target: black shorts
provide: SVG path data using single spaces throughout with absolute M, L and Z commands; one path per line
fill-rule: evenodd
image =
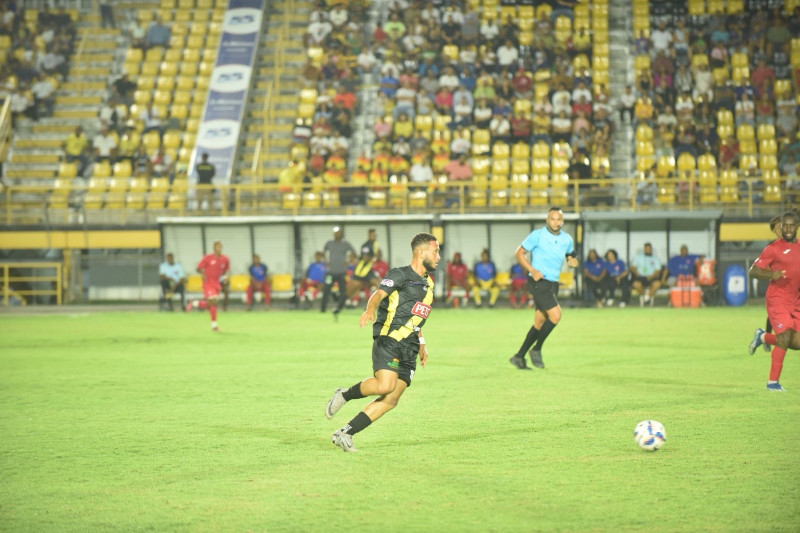
M 398 378 L 404 381 L 410 387 L 416 366 L 418 351 L 415 349 L 402 344 L 390 337 L 384 336 L 379 336 L 374 338 L 372 351 L 373 369 L 374 373 L 382 369 L 392 370 L 398 374 Z
M 529 277 L 527 287 L 529 292 L 533 297 L 536 309 L 543 311 L 550 310 L 560 305 L 557 299 L 559 288 L 559 283 L 543 279 L 536 281 Z
M 648 288 L 651 285 L 652 281 L 642 276 L 632 276 L 632 283 L 636 283 L 637 282 L 641 283 L 644 288 Z

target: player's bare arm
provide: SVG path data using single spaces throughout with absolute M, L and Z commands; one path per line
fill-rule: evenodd
M 528 253 L 522 246 L 519 246 L 515 252 L 515 257 L 517 261 L 525 270 L 531 274 L 532 278 L 536 281 L 542 279 L 543 275 L 540 271 L 534 269 L 527 257 Z
M 363 328 L 365 325 L 370 324 L 375 321 L 375 313 L 380 303 L 388 294 L 384 291 L 378 288 L 371 296 L 367 303 L 365 311 L 362 314 L 359 321 L 359 325 Z
M 418 336 L 420 340 L 419 360 L 423 368 L 425 367 L 428 359 L 428 354 L 422 331 L 420 329 Z
M 759 267 L 754 264 L 751 267 L 749 271 L 750 276 L 754 277 L 757 279 L 765 281 L 777 281 L 785 276 L 785 270 L 777 270 L 773 271 Z

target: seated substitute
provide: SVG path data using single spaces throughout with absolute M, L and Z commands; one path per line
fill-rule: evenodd
M 628 305 L 630 297 L 629 271 L 624 261 L 619 258 L 615 249 L 609 249 L 605 255 L 605 261 L 606 275 L 604 279 L 606 292 L 605 306 L 613 306 L 615 302 L 615 293 L 618 288 L 621 294 L 619 304 L 620 308 Z
M 498 297 L 500 290 L 496 283 L 497 270 L 494 263 L 491 261 L 488 249 L 484 249 L 481 254 L 481 260 L 475 266 L 473 272 L 475 282 L 472 288 L 473 299 L 477 307 L 482 306 L 481 292 L 486 289 L 489 293 L 489 307 L 494 307 Z
M 688 246 L 682 245 L 680 249 L 680 254 L 672 257 L 668 262 L 662 281 L 667 281 L 668 276 L 669 285 L 675 285 L 679 276 L 685 276 L 696 277 L 696 272 L 697 264 L 700 260 L 700 255 L 688 254 Z
M 446 271 L 446 302 L 449 303 L 452 298 L 452 288 L 457 287 L 464 289 L 466 295 L 470 293 L 469 279 L 469 271 L 467 265 L 462 260 L 462 256 L 460 252 L 456 252 L 453 257 L 452 261 L 448 263 Z
M 518 309 L 523 307 L 527 304 L 528 308 L 533 306 L 533 299 L 526 287 L 528 275 L 522 266 L 518 263 L 514 263 L 510 270 L 510 280 L 509 299 L 512 308 Z
M 186 306 L 185 301 L 185 290 L 186 278 L 184 270 L 181 264 L 174 261 L 174 256 L 171 252 L 166 255 L 166 261 L 161 264 L 159 268 L 160 282 L 162 290 L 162 295 L 160 301 L 160 308 L 168 307 L 169 311 L 173 311 L 172 297 L 176 293 L 180 294 L 181 302 L 181 309 L 185 310 Z
M 640 293 L 640 305 L 653 305 L 655 295 L 662 284 L 663 266 L 659 259 L 654 255 L 651 243 L 645 243 L 643 252 L 637 255 L 634 259 L 631 265 L 632 279 L 632 287 Z
M 327 269 L 324 253 L 320 251 L 315 253 L 315 259 L 309 266 L 306 271 L 305 277 L 298 292 L 299 297 L 309 303 L 317 298 L 320 290 L 324 288 L 325 280 Z
M 269 306 L 271 302 L 271 289 L 268 277 L 268 269 L 266 265 L 260 262 L 260 255 L 253 254 L 253 262 L 249 268 L 250 282 L 247 289 L 246 296 L 247 310 L 252 311 L 253 294 L 257 291 L 262 293 L 265 306 Z
M 603 294 L 605 290 L 604 280 L 607 275 L 605 262 L 599 257 L 595 249 L 590 249 L 585 262 L 583 271 L 585 287 L 584 296 L 588 303 L 596 305 L 598 308 L 603 307 Z
M 357 305 L 360 301 L 360 293 L 363 291 L 368 295 L 371 288 L 377 287 L 379 280 L 376 273 L 373 271 L 374 257 L 368 252 L 366 248 L 362 247 L 362 252 L 360 257 L 353 270 L 347 283 L 347 295 L 348 299 L 352 305 Z

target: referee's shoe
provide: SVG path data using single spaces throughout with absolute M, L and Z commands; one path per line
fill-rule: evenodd
M 516 354 L 509 358 L 509 362 L 518 369 L 523 370 L 532 370 L 527 364 L 524 356 L 519 357 Z

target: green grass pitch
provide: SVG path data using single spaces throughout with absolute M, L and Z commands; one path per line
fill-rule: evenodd
M 521 372 L 507 362 L 530 326 L 531 311 L 434 309 L 425 331 L 431 358 L 397 408 L 355 438 L 359 454 L 345 454 L 331 444 L 329 435 L 356 414 L 367 400 L 351 401 L 329 422 L 323 408 L 335 388 L 349 386 L 370 374 L 370 331 L 358 329 L 358 311 L 345 312 L 339 322 L 317 312 L 231 312 L 220 314 L 221 334 L 210 333 L 207 313 L 113 313 L 49 316 L 4 316 L 0 369 L 0 531 L 310 531 L 333 530 L 372 531 L 798 531 L 800 527 L 800 454 L 797 447 L 800 418 L 800 372 L 796 351 L 787 355 L 782 381 L 788 393 L 766 392 L 769 358 L 761 349 L 751 358 L 746 349 L 754 328 L 764 323 L 763 306 L 707 309 L 568 309 L 543 349 L 546 370 Z M 666 426 L 668 441 L 659 452 L 645 453 L 633 443 L 633 426 L 650 417 Z

